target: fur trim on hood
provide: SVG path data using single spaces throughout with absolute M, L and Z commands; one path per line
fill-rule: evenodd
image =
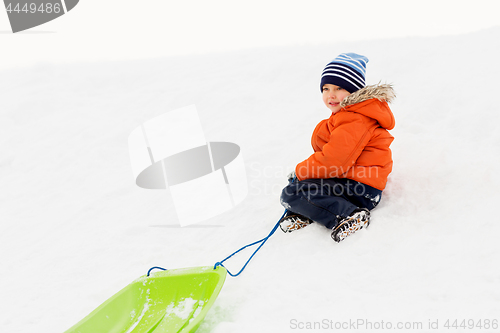
M 340 106 L 343 108 L 347 106 L 359 103 L 371 99 L 375 98 L 382 102 L 385 101 L 390 104 L 394 100 L 396 96 L 392 84 L 379 84 L 367 86 L 355 92 L 348 96 L 341 102 Z

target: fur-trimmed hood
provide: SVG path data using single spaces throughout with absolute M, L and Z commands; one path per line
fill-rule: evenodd
M 377 84 L 368 86 L 357 91 L 348 96 L 342 101 L 340 105 L 343 111 L 356 112 L 376 120 L 383 128 L 390 129 L 394 128 L 395 124 L 394 116 L 388 105 L 390 103 L 394 100 L 396 96 L 392 85 L 388 84 Z
M 382 84 L 378 83 L 380 84 L 370 85 L 365 87 L 353 93 L 347 97 L 341 102 L 340 106 L 343 107 L 363 102 L 367 100 L 375 98 L 382 102 L 385 101 L 390 103 L 394 100 L 396 96 L 393 88 L 391 84 Z

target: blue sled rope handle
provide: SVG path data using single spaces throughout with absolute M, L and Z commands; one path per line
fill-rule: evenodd
M 236 251 L 221 261 L 216 263 L 214 266 L 214 270 L 215 268 L 216 270 L 217 266 L 221 266 L 225 268 L 230 276 L 235 277 L 241 274 L 251 260 L 254 256 L 271 236 L 274 234 L 278 227 L 282 218 L 284 217 L 287 212 L 287 210 L 285 210 L 285 211 L 281 217 L 268 235 L 264 238 L 260 240 L 245 246 Z M 224 262 L 246 248 L 260 243 L 259 247 L 257 248 L 249 258 L 245 264 L 240 270 L 237 274 L 233 274 L 223 265 Z
M 156 266 L 151 268 L 150 268 L 147 273 L 148 278 L 149 277 L 152 270 L 157 269 L 164 271 L 168 270 L 167 269 L 160 267 Z
M 241 248 L 223 260 L 218 262 L 213 266 L 215 270 L 217 266 L 221 266 L 225 268 L 227 272 L 230 276 L 235 277 L 241 274 L 251 260 L 264 244 L 274 233 L 277 229 L 281 220 L 287 212 L 286 210 L 268 235 L 264 238 L 260 240 L 253 243 L 247 245 Z M 243 250 L 248 247 L 255 245 L 261 243 L 260 245 L 253 253 L 238 273 L 232 274 L 222 263 L 227 260 L 239 252 Z M 155 266 L 148 269 L 147 276 L 149 277 L 151 272 L 155 269 L 164 270 L 162 271 L 168 270 L 161 267 Z

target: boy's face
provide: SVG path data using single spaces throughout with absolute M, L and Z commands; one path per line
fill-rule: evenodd
M 323 101 L 328 108 L 334 113 L 338 112 L 341 109 L 340 104 L 344 98 L 350 95 L 348 91 L 338 86 L 330 84 L 325 84 L 322 89 L 322 95 Z

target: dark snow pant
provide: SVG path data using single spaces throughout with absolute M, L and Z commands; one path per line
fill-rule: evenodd
M 281 204 L 288 210 L 294 213 L 302 215 L 331 229 L 337 226 L 338 222 L 352 213 L 359 208 L 364 208 L 371 210 L 377 206 L 381 199 L 382 191 L 362 183 L 348 179 L 329 178 L 331 179 L 310 179 L 292 182 L 283 189 L 281 196 Z

